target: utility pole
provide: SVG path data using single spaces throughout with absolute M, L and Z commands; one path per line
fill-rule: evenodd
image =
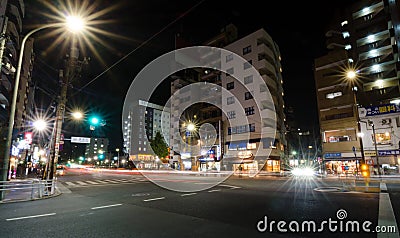
M 65 110 L 67 99 L 67 90 L 70 84 L 78 75 L 81 68 L 79 67 L 82 62 L 78 61 L 79 55 L 79 51 L 77 47 L 77 43 L 75 39 L 72 39 L 71 44 L 70 53 L 66 55 L 65 64 L 65 70 L 60 70 L 59 74 L 61 85 L 61 91 L 56 113 L 56 118 L 54 126 L 54 135 L 53 142 L 51 148 L 50 158 L 48 162 L 49 164 L 47 167 L 44 178 L 49 179 L 54 179 L 56 172 L 56 168 L 58 163 L 60 143 L 61 143 L 62 126 L 64 119 Z M 86 58 L 83 62 L 86 63 Z

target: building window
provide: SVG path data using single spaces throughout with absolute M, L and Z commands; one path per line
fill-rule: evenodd
M 342 92 L 338 91 L 340 92 L 327 93 L 326 96 L 327 99 L 334 99 L 334 98 L 342 96 Z
M 229 90 L 234 89 L 234 82 L 231 82 L 227 83 L 226 88 L 227 86 L 227 90 Z
M 251 132 L 255 132 L 255 123 L 251 123 L 253 124 L 249 124 L 249 131 Z
M 139 149 L 140 152 L 142 148 L 141 147 L 137 148 Z
M 384 132 L 386 133 L 378 133 L 374 134 L 376 135 L 376 144 L 379 145 L 387 145 L 392 143 L 391 140 L 391 136 L 389 132 Z M 374 144 L 374 136 L 372 133 L 372 139 Z
M 249 69 L 247 68 L 251 68 L 252 64 L 252 60 L 247 61 L 249 62 L 245 62 L 243 66 L 244 70 Z
M 246 92 L 245 95 L 245 100 L 253 99 L 253 97 L 252 93 L 248 92 Z
M 267 90 L 267 85 L 265 84 L 260 84 L 260 92 L 266 92 Z
M 244 79 L 244 84 L 248 84 L 253 82 L 253 75 L 249 75 L 251 76 L 246 76 Z
M 230 75 L 234 74 L 234 68 L 230 68 L 226 70 L 226 76 L 230 76 Z
M 253 115 L 254 113 L 254 106 L 250 107 L 245 108 L 245 112 L 246 116 Z
M 244 48 L 243 49 L 243 55 L 250 53 L 252 50 L 251 49 L 251 45 L 248 46 Z
M 236 118 L 236 115 L 235 111 L 231 111 L 227 112 L 227 115 L 229 119 L 232 119 Z
M 234 96 L 230 96 L 232 97 L 228 97 L 227 100 L 227 105 L 234 104 L 235 103 L 235 99 Z
M 247 149 L 256 149 L 257 147 L 256 148 L 256 143 L 247 143 Z
M 233 59 L 233 54 L 229 54 L 231 55 L 227 55 L 226 58 L 226 62 L 232 61 Z

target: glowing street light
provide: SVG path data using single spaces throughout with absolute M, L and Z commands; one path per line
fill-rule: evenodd
M 41 131 L 45 130 L 47 126 L 47 122 L 42 119 L 39 119 L 33 122 L 33 124 L 34 128 L 39 131 Z
M 66 19 L 66 23 L 65 21 L 68 30 L 73 33 L 78 33 L 83 31 L 86 25 L 83 19 L 83 18 L 76 16 L 67 16 Z
M 187 130 L 191 132 L 195 130 L 196 128 L 196 127 L 193 123 L 189 123 L 187 126 Z
M 78 111 L 75 111 L 71 113 L 73 119 L 78 120 L 79 120 L 83 119 L 84 115 L 82 112 Z
M 15 113 L 18 94 L 19 84 L 22 66 L 23 56 L 25 45 L 28 38 L 33 34 L 41 30 L 49 28 L 53 28 L 66 27 L 69 29 L 75 29 L 75 30 L 79 29 L 79 25 L 77 19 L 72 20 L 72 18 L 69 18 L 70 20 L 67 19 L 64 23 L 56 23 L 43 25 L 30 31 L 30 32 L 25 35 L 21 42 L 19 57 L 17 66 L 16 71 L 13 94 L 10 111 L 9 124 L 8 132 L 7 136 L 4 161 L 2 167 L 3 170 L 1 174 L 0 181 L 7 181 L 8 164 L 9 166 L 11 144 L 12 138 L 12 134 L 14 127 Z M 4 194 L 2 191 L 0 194 L 0 200 L 4 199 Z

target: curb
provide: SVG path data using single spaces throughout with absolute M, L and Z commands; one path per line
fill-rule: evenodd
M 63 193 L 56 191 L 53 195 L 47 196 L 43 196 L 42 198 L 26 199 L 7 200 L 6 201 L 2 200 L 1 199 L 0 204 L 16 203 L 21 202 L 35 201 L 47 199 L 56 197 L 61 195 Z

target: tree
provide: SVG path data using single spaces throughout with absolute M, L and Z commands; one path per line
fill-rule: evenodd
M 164 157 L 168 156 L 168 146 L 160 132 L 161 131 L 157 131 L 155 136 L 153 140 L 150 141 L 150 144 L 155 154 L 160 158 L 166 158 Z

